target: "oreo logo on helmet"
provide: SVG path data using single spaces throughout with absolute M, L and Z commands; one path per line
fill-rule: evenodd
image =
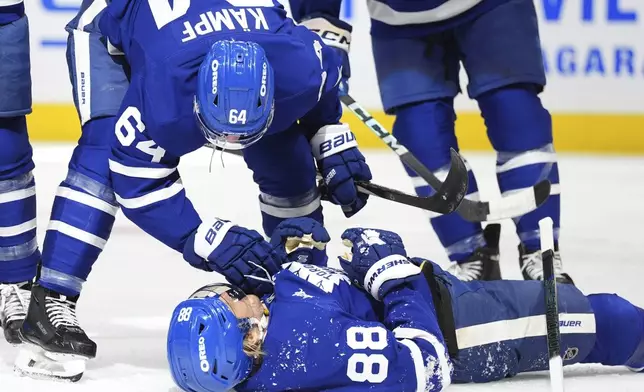
M 212 76 L 212 94 L 217 94 L 218 88 L 218 72 L 219 64 L 218 60 L 213 60 L 211 64 Z
M 262 76 L 260 92 L 260 96 L 264 97 L 265 95 L 266 97 L 267 89 L 267 69 L 268 65 L 265 61 L 263 64 L 262 71 Z
M 203 336 L 198 339 L 199 347 L 198 345 L 199 353 L 200 367 L 203 372 L 206 373 L 209 371 L 209 362 L 208 364 L 206 353 L 205 339 Z

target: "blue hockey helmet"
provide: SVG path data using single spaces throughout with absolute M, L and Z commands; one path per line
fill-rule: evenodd
M 177 385 L 184 391 L 197 392 L 208 392 L 229 391 L 248 377 L 253 369 L 253 359 L 243 352 L 243 344 L 244 338 L 251 325 L 238 319 L 227 304 L 220 298 L 222 293 L 228 293 L 230 297 L 241 300 L 246 294 L 236 287 L 226 284 L 212 284 L 204 287 L 193 293 L 189 299 L 182 302 L 175 308 L 170 324 L 167 339 L 167 356 L 172 377 Z
M 273 70 L 262 47 L 256 43 L 228 40 L 221 40 L 214 43 L 201 64 L 198 73 L 197 90 L 194 101 L 194 110 L 197 122 L 207 140 L 217 147 L 234 150 L 242 149 L 256 142 L 265 134 L 272 122 L 274 111 L 274 91 Z

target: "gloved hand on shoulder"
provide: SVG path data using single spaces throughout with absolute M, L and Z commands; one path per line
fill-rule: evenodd
M 291 262 L 295 261 L 304 264 L 310 264 L 318 266 L 326 266 L 328 259 L 326 253 L 326 245 L 330 241 L 330 237 L 327 231 L 321 223 L 311 218 L 304 217 L 284 220 L 276 227 L 271 238 L 270 243 L 278 253 L 283 252 L 284 258 Z
M 286 260 L 283 253 L 277 252 L 257 231 L 248 229 L 234 224 L 232 222 L 216 218 L 211 221 L 202 223 L 191 235 L 186 242 L 183 252 L 184 259 L 197 268 L 204 270 L 217 272 L 225 276 L 228 281 L 242 289 L 246 293 L 261 296 L 272 293 L 273 289 L 272 277 L 281 270 L 281 266 Z

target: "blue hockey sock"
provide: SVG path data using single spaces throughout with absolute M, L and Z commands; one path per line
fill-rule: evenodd
M 610 366 L 628 365 L 634 367 L 644 367 L 644 311 L 619 296 L 612 294 L 596 294 L 587 296 L 595 315 L 596 329 L 596 341 L 592 351 L 581 363 L 599 363 Z
M 32 173 L 34 166 L 32 159 L 32 150 L 28 140 L 25 116 L 9 118 L 0 118 L 0 283 L 15 283 L 32 280 L 36 276 L 37 265 L 40 259 L 40 254 L 36 237 L 36 202 L 35 183 Z
M 522 84 L 505 87 L 485 93 L 477 98 L 483 116 L 488 130 L 488 136 L 497 153 L 497 177 L 502 194 L 505 195 L 534 185 L 541 180 L 548 179 L 552 185 L 551 196 L 541 207 L 515 220 L 519 237 L 528 251 L 539 250 L 540 240 L 538 221 L 547 216 L 554 220 L 555 242 L 557 242 L 560 222 L 560 204 L 559 179 L 556 156 L 552 143 L 552 126 L 550 114 L 542 105 L 538 96 L 539 87 L 528 84 Z
M 43 246 L 43 260 L 39 281 L 42 286 L 68 296 L 74 296 L 80 293 L 83 284 L 107 242 L 110 236 L 118 209 L 118 204 L 110 185 L 108 164 L 109 146 L 109 135 L 114 123 L 112 118 L 101 118 L 92 120 L 85 124 L 79 144 L 74 151 L 67 176 L 58 188 L 54 202 L 47 232 Z
M 393 129 L 394 136 L 416 157 L 440 179 L 444 180 L 449 169 L 450 155 L 450 148 L 459 149 L 454 130 L 454 122 L 456 118 L 453 107 L 453 99 L 445 99 L 429 101 L 404 106 L 396 109 L 396 118 Z M 451 260 L 460 261 L 467 259 L 475 250 L 485 244 L 480 223 L 468 222 L 455 213 L 443 216 L 435 215 L 430 215 L 432 225 L 439 239 L 445 248 Z M 405 166 L 405 170 L 411 178 L 418 196 L 426 197 L 434 193 L 427 183 L 419 177 L 412 170 Z M 476 199 L 478 192 L 477 183 L 470 168 L 468 195 Z

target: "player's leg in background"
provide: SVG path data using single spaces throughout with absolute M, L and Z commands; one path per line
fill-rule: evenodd
M 32 173 L 34 166 L 32 159 L 32 148 L 28 140 L 26 117 L 31 111 L 31 87 L 28 20 L 24 12 L 23 2 L 6 6 L 0 2 L 0 323 L 4 330 L 4 334 L 9 343 L 20 344 L 18 329 L 26 313 L 31 283 L 35 276 L 40 256 L 36 235 L 36 206 L 35 185 Z
M 96 25 L 101 9 L 91 5 L 94 1 L 85 1 L 81 7 L 80 14 L 67 26 L 68 34 L 67 58 L 74 99 L 79 115 L 82 128 L 82 134 L 70 160 L 67 176 L 58 187 L 43 247 L 42 265 L 37 282 L 32 289 L 32 298 L 39 298 L 37 302 L 33 300 L 21 332 L 26 339 L 48 351 L 73 354 L 91 358 L 96 355 L 96 346 L 80 328 L 75 313 L 76 304 L 83 285 L 110 236 L 118 207 L 109 179 L 109 140 L 114 131 L 114 119 L 128 85 L 124 58 L 110 55 Z M 37 325 L 44 325 L 46 329 L 56 332 L 57 339 L 46 339 Z M 62 340 L 74 341 L 74 345 L 64 344 Z M 54 317 L 57 313 L 66 317 Z M 92 20 L 88 15 L 97 17 Z
M 486 124 L 489 139 L 497 154 L 497 177 L 502 194 L 508 194 L 534 185 L 541 180 L 548 179 L 552 185 L 551 196 L 541 207 L 514 220 L 520 240 L 520 263 L 525 279 L 539 279 L 543 278 L 538 221 L 549 215 L 554 221 L 557 279 L 561 282 L 572 282 L 563 272 L 559 252 L 560 203 L 559 178 L 556 155 L 553 147 L 552 124 L 550 113 L 544 108 L 538 96 L 546 82 L 538 31 L 537 18 L 532 0 L 510 0 L 467 24 L 459 27 L 455 34 L 458 41 L 462 60 L 469 77 L 469 96 L 477 100 Z
M 457 54 L 452 49 L 454 45 L 450 34 L 414 39 L 393 39 L 378 37 L 372 39 L 375 64 L 383 106 L 388 113 L 396 115 L 392 133 L 404 146 L 441 180 L 445 178 L 449 169 L 450 148 L 459 149 L 455 134 L 455 115 L 453 101 L 459 90 L 458 74 L 459 66 Z M 498 258 L 498 225 L 490 226 L 484 234 L 480 224 L 466 221 L 456 213 L 443 216 L 430 215 L 432 225 L 453 264 L 453 272 L 464 280 L 481 279 L 499 279 Z M 429 196 L 433 191 L 424 180 L 405 167 L 412 180 L 417 194 L 423 197 Z M 478 199 L 478 187 L 472 171 L 470 169 L 468 198 Z
M 286 219 L 301 217 L 309 217 L 323 223 L 321 200 L 316 181 L 316 166 L 309 142 L 300 126 L 296 124 L 287 130 L 276 134 L 264 136 L 260 141 L 243 150 L 247 165 L 253 172 L 253 178 L 260 190 L 259 201 L 265 235 L 270 237 L 277 225 Z
M 600 363 L 604 365 L 615 366 L 625 365 L 635 371 L 644 371 L 644 309 L 638 307 L 626 300 L 614 294 L 595 294 L 587 296 L 595 314 L 596 324 L 596 342 L 590 354 L 583 359 L 582 363 Z

